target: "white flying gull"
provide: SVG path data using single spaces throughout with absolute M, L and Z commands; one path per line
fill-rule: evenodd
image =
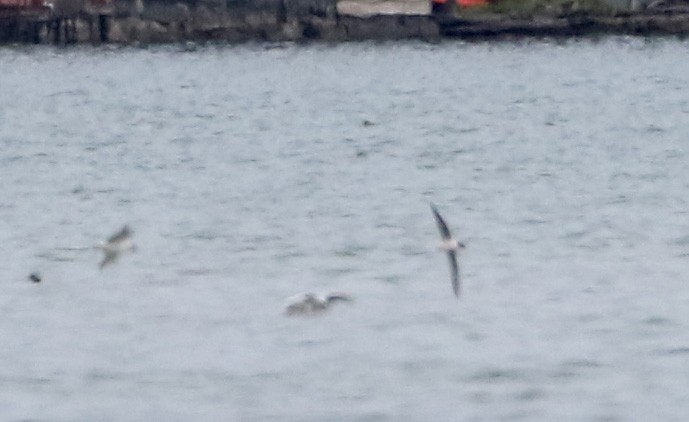
M 330 306 L 332 304 L 338 301 L 351 301 L 352 299 L 349 295 L 342 293 L 332 293 L 322 297 L 312 293 L 301 293 L 287 299 L 284 312 L 287 316 L 306 315 L 314 315 L 319 314 L 327 310 Z
M 455 296 L 459 297 L 460 291 L 460 283 L 459 270 L 457 260 L 457 256 L 461 249 L 464 249 L 465 245 L 453 238 L 446 223 L 439 213 L 434 204 L 430 204 L 433 213 L 441 235 L 442 241 L 439 246 L 441 250 L 446 252 L 448 256 L 451 272 L 452 285 Z
M 133 231 L 126 224 L 121 230 L 113 235 L 105 242 L 101 242 L 95 247 L 104 251 L 104 257 L 100 264 L 100 269 L 102 269 L 109 264 L 114 262 L 119 256 L 123 252 L 136 250 L 136 247 L 132 240 Z

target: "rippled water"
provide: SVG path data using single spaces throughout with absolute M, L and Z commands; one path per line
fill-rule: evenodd
M 0 405 L 4 420 L 168 420 L 307 421 L 684 420 L 687 414 L 689 339 L 689 191 L 687 42 L 671 39 L 609 38 L 563 42 L 485 43 L 207 46 L 189 53 L 177 49 L 7 48 L 0 50 L 0 214 L 2 270 L 0 284 Z M 281 315 L 283 299 L 300 291 L 347 291 L 357 299 L 319 318 L 293 319 Z M 463 298 L 452 297 L 446 258 L 435 249 L 439 238 L 428 204 L 436 203 L 454 231 L 468 246 L 462 260 Z M 128 222 L 135 229 L 138 251 L 100 272 L 94 244 Z M 32 285 L 26 276 L 40 270 L 45 282 Z

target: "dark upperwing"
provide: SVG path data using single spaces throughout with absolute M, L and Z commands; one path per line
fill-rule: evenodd
M 447 239 L 451 238 L 451 234 L 445 222 L 434 205 L 435 204 L 430 204 L 432 210 L 437 224 L 443 239 Z

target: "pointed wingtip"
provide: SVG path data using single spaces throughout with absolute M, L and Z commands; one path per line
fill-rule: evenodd
M 442 220 L 442 218 L 440 215 L 440 213 L 435 204 L 431 202 L 430 204 L 430 208 L 433 214 L 437 221 L 438 219 Z

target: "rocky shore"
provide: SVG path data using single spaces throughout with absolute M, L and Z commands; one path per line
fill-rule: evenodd
M 126 43 L 139 42 L 153 43 L 189 40 L 196 41 L 208 41 L 215 40 L 233 42 L 256 41 L 294 41 L 313 40 L 338 41 L 408 39 L 436 39 L 440 37 L 440 29 L 434 18 L 428 14 L 369 14 L 363 15 L 345 14 L 338 12 L 336 1 L 302 0 L 262 0 L 222 3 L 200 2 L 196 4 L 186 3 L 148 2 L 140 14 L 125 10 L 113 19 L 109 36 L 110 41 Z
M 73 24 L 73 42 L 108 42 L 130 44 L 218 41 L 234 42 L 257 41 L 302 41 L 306 40 L 341 41 L 414 39 L 433 40 L 444 38 L 477 39 L 536 36 L 579 36 L 591 34 L 625 34 L 640 35 L 669 34 L 680 35 L 689 34 L 689 9 L 675 8 L 659 8 L 637 12 L 597 15 L 578 10 L 546 16 L 517 17 L 502 13 L 479 12 L 442 17 L 430 15 L 429 3 L 417 0 L 349 0 L 340 2 L 329 0 L 115 0 L 107 11 L 90 11 L 84 5 L 88 0 L 58 0 L 82 2 L 76 5 L 70 3 L 72 14 L 51 11 L 50 19 L 18 21 L 8 30 L 7 19 L 0 19 L 0 41 L 53 42 L 60 39 L 51 35 L 51 22 L 60 19 Z M 99 39 L 94 38 L 94 18 L 97 14 L 101 26 Z M 32 25 L 28 31 L 21 24 Z

